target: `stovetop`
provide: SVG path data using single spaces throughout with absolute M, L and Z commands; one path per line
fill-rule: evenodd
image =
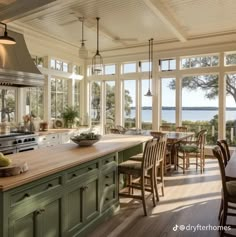
M 0 138 L 15 137 L 19 136 L 30 135 L 35 134 L 31 132 L 12 132 L 14 133 L 4 134 L 0 134 Z

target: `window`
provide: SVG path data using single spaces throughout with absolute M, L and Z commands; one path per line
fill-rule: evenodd
M 126 73 L 135 73 L 136 71 L 136 63 L 124 63 L 123 66 L 123 71 L 124 75 Z
M 106 106 L 106 119 L 105 124 L 107 124 L 114 125 L 115 121 L 115 81 L 106 81 L 105 84 L 105 92 L 106 98 L 105 96 Z
M 205 75 L 187 76 L 182 79 L 182 124 L 186 126 L 190 129 L 196 133 L 202 129 L 207 129 L 208 132 L 207 141 L 208 144 L 215 144 L 218 136 L 218 83 L 218 75 Z
M 125 80 L 124 83 L 124 94 L 123 92 L 124 98 L 124 117 L 125 127 L 126 127 L 130 128 L 135 127 L 136 121 L 136 81 L 134 80 Z
M 80 81 L 76 80 L 75 79 L 74 90 L 74 106 L 79 112 L 80 110 Z
M 68 104 L 68 83 L 66 79 L 52 78 L 51 79 L 51 114 L 52 118 L 60 118 L 62 117 L 62 113 L 64 109 Z
M 217 55 L 207 55 L 203 56 L 193 56 L 189 57 L 181 58 L 181 69 L 197 68 L 212 67 L 219 66 L 219 56 Z
M 235 73 L 229 74 L 231 73 L 227 74 L 226 75 L 226 138 L 230 145 L 236 145 L 236 102 L 236 75 Z
M 104 66 L 105 70 L 104 68 L 104 74 L 107 75 L 115 75 L 116 73 L 116 65 L 114 64 L 110 65 L 106 65 Z
M 27 88 L 26 91 L 26 114 L 30 114 L 41 119 L 43 119 L 44 112 L 43 107 L 43 89 L 42 87 L 38 87 L 36 88 Z
M 140 67 L 141 72 L 149 72 L 149 62 L 147 61 L 144 61 L 140 62 L 141 69 Z M 151 66 L 150 64 L 150 68 L 151 70 Z
M 145 130 L 151 130 L 152 128 L 152 96 L 145 96 L 145 95 L 149 88 L 149 80 L 145 79 L 146 80 L 142 80 L 141 89 L 141 96 L 142 100 L 141 113 L 141 121 L 142 123 L 141 128 Z
M 101 82 L 91 82 L 91 101 L 90 100 L 91 106 L 90 114 L 91 118 L 91 124 L 92 126 L 101 124 L 100 123 L 101 115 Z
M 236 53 L 229 53 L 231 54 L 227 53 L 225 55 L 225 65 L 227 66 L 236 65 Z
M 161 101 L 162 105 L 161 116 L 162 124 L 175 124 L 176 103 L 176 97 L 175 99 L 176 89 L 176 79 L 174 78 L 162 78 L 161 81 Z
M 59 71 L 68 72 L 69 68 L 68 70 L 68 63 L 58 60 L 54 59 L 51 59 L 50 64 L 51 69 L 54 69 Z
M 160 71 L 171 71 L 176 70 L 176 59 L 161 59 L 163 60 L 159 60 Z
M 16 118 L 15 118 L 16 100 L 16 90 L 14 89 L 12 89 L 1 87 L 0 92 L 0 99 L 1 101 L 0 106 L 1 122 L 14 122 Z

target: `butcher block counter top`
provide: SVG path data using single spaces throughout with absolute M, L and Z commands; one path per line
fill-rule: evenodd
M 128 135 L 110 134 L 108 135 L 104 135 L 101 140 L 92 146 L 88 147 L 79 147 L 75 144 L 64 144 L 51 148 L 46 148 L 20 153 L 13 154 L 8 156 L 13 160 L 16 159 L 20 159 L 26 161 L 28 164 L 29 170 L 25 173 L 15 176 L 0 178 L 0 190 L 5 191 L 36 180 L 47 176 L 90 161 L 108 154 L 121 151 L 142 143 L 152 138 L 148 136 L 144 136 L 136 135 L 138 136 Z
M 73 132 L 78 130 L 76 129 L 49 129 L 46 131 L 41 131 L 35 132 L 36 134 L 40 136 L 45 135 L 58 133 Z

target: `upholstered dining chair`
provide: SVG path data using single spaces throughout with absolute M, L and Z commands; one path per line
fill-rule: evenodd
M 194 157 L 196 159 L 195 163 L 196 165 L 196 169 L 197 169 L 199 165 L 200 167 L 201 174 L 204 170 L 205 166 L 205 143 L 207 130 L 204 129 L 199 132 L 198 133 L 195 140 L 187 141 L 182 141 L 178 144 L 177 151 L 177 168 L 179 167 L 183 169 L 183 173 L 185 173 L 185 171 L 190 165 L 190 158 Z M 179 162 L 180 158 L 182 161 L 182 166 Z M 200 164 L 199 162 L 200 159 Z
M 164 195 L 164 175 L 165 171 L 166 153 L 166 134 L 161 132 L 156 132 L 152 133 L 151 131 L 151 133 L 153 136 L 153 138 L 157 139 L 160 141 L 162 141 L 162 145 L 158 151 L 158 162 L 156 162 L 155 178 L 156 196 L 158 202 L 159 200 L 159 196 L 158 189 L 161 189 L 162 195 L 163 197 Z M 129 158 L 129 160 L 133 160 L 135 161 L 142 162 L 143 158 L 143 153 L 140 153 Z M 147 180 L 149 176 L 146 176 Z M 169 157 L 170 159 L 170 156 Z
M 227 181 L 226 178 L 224 160 L 224 156 L 220 147 L 218 146 L 217 146 L 213 148 L 213 155 L 217 158 L 219 165 L 221 175 L 222 187 L 222 201 L 220 211 L 220 225 L 223 227 L 229 226 L 232 228 L 236 228 L 236 225 L 227 224 L 227 218 L 228 216 L 232 216 L 236 217 L 236 213 L 235 212 L 233 213 L 229 212 L 229 209 L 236 210 L 236 205 L 235 207 L 236 201 L 236 181 Z M 228 233 L 225 233 L 225 229 L 223 228 L 222 227 L 220 237 L 227 236 L 235 236 Z M 233 222 L 236 223 L 236 221 Z
M 177 127 L 176 128 L 176 132 L 187 132 L 188 130 L 188 128 L 184 126 L 179 126 Z
M 126 193 L 119 191 L 119 196 L 131 197 L 134 198 L 141 199 L 142 201 L 144 213 L 145 217 L 147 214 L 145 195 L 145 191 L 151 192 L 152 196 L 153 206 L 157 205 L 156 204 L 155 191 L 156 193 L 157 188 L 155 180 L 156 172 L 156 165 L 159 161 L 160 157 L 160 153 L 165 145 L 166 141 L 165 139 L 158 139 L 154 138 L 154 139 L 147 141 L 144 149 L 143 158 L 141 162 L 132 160 L 130 160 L 123 162 L 118 165 L 118 169 L 119 181 L 120 179 L 120 174 L 128 176 L 129 184 L 128 182 L 128 187 L 141 190 L 141 195 L 131 193 L 130 191 Z M 139 177 L 139 182 L 132 182 L 132 176 Z M 146 179 L 149 174 L 150 185 L 145 185 L 147 184 Z

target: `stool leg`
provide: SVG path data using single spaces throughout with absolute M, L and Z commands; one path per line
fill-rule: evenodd
M 154 172 L 152 167 L 150 175 L 150 180 L 151 184 L 150 182 L 152 195 L 153 199 L 152 197 L 153 203 L 154 208 L 156 206 L 155 193 L 154 195 L 155 191 L 153 190 L 155 190 L 154 185 L 154 181 L 155 183 L 154 178 Z
M 145 216 L 147 216 L 146 204 L 145 197 L 145 189 L 144 178 L 144 174 L 142 174 L 141 181 L 141 187 L 142 201 L 144 213 Z

